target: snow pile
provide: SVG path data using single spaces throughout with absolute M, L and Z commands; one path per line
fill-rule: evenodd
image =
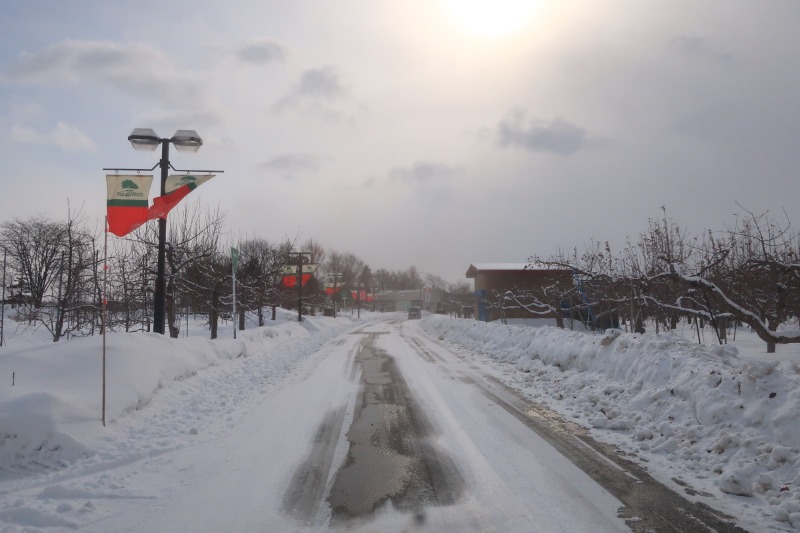
M 548 327 L 531 328 L 430 316 L 422 324 L 431 335 L 514 367 L 512 380 L 535 400 L 596 431 L 596 436 L 646 459 L 656 477 L 690 486 L 700 493 L 712 493 L 729 505 L 729 511 L 754 506 L 753 512 L 800 529 L 800 366 L 793 360 L 773 361 L 751 360 L 740 356 L 733 345 L 705 347 L 671 334 L 651 335 L 626 334 L 613 329 L 600 336 Z
M 102 431 L 102 337 L 97 336 L 56 343 L 30 344 L 21 341 L 2 349 L 0 360 L 0 478 L 66 466 L 79 458 L 91 456 L 103 439 L 109 439 Z M 284 314 L 282 320 L 261 328 L 238 332 L 238 339 L 227 338 L 214 340 L 198 337 L 174 339 L 155 333 L 114 333 L 108 335 L 106 350 L 106 419 L 109 424 L 119 420 L 149 404 L 160 391 L 172 391 L 177 383 L 213 367 L 223 366 L 235 359 L 270 356 L 260 368 L 262 375 L 270 373 L 270 367 L 287 366 L 318 347 L 320 343 L 353 326 L 351 320 L 307 316 L 302 324 L 296 323 L 296 315 Z M 313 335 L 314 343 L 306 340 Z

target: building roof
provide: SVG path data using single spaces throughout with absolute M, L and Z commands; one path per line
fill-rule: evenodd
M 525 270 L 528 265 L 527 263 L 472 263 L 469 267 L 466 273 L 466 278 L 474 278 L 478 272 L 493 271 L 520 271 Z
M 559 271 L 569 272 L 569 270 L 563 269 L 541 269 L 531 268 L 530 263 L 475 263 L 470 265 L 466 273 L 466 278 L 474 278 L 480 272 L 528 272 L 532 273 L 551 272 L 561 272 Z

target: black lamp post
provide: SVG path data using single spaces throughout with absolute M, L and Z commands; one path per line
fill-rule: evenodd
M 306 255 L 310 264 L 312 255 L 311 252 L 300 252 L 289 252 L 289 260 L 293 260 L 292 256 L 296 256 L 297 262 L 297 279 L 296 283 L 298 288 L 298 322 L 302 322 L 302 287 L 303 265 L 303 260 Z
M 170 166 L 169 157 L 169 146 L 172 142 L 177 150 L 183 152 L 197 152 L 202 144 L 202 140 L 195 130 L 179 130 L 170 138 L 161 138 L 150 128 L 135 128 L 128 139 L 135 150 L 140 151 L 154 151 L 160 144 L 162 149 L 162 156 L 158 165 L 161 170 L 161 180 L 160 195 L 164 197 L 167 177 Z M 164 335 L 165 315 L 165 256 L 166 234 L 166 218 L 159 218 L 159 237 L 157 267 L 157 274 L 154 297 L 154 308 L 153 331 Z

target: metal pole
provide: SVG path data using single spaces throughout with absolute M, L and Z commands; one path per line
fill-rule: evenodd
M 107 319 L 107 275 L 108 271 L 107 256 L 108 230 L 108 218 L 106 215 L 105 220 L 104 245 L 104 258 L 103 267 L 104 271 L 102 305 L 102 324 L 103 336 L 102 347 L 103 351 L 102 358 L 102 423 L 105 428 L 106 424 L 106 341 Z
M 167 223 L 166 218 L 159 218 L 159 238 L 157 268 L 157 276 L 155 285 L 154 302 L 154 319 L 153 330 L 155 333 L 164 334 L 165 330 L 165 256 Z M 169 139 L 161 139 L 162 149 L 162 157 L 159 164 L 161 171 L 161 180 L 160 195 L 164 197 L 169 165 Z
M 236 268 L 237 264 L 236 261 L 232 260 L 232 284 L 233 288 L 232 295 L 233 299 L 232 314 L 233 338 L 236 339 L 237 320 L 236 313 Z
M 302 273 L 303 256 L 302 252 L 298 254 L 298 274 L 296 282 L 298 286 L 298 322 L 300 323 L 302 320 L 302 279 L 303 271 Z
M 336 302 L 337 280 L 337 273 L 334 273 L 334 284 L 332 296 L 333 306 L 333 318 L 336 318 Z
M 4 342 L 4 315 L 5 299 L 6 277 L 6 271 L 7 251 L 4 247 L 3 252 L 4 252 L 3 265 L 2 292 L 2 298 L 0 301 L 0 346 L 3 346 Z

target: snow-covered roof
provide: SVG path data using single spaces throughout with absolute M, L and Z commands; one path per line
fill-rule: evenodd
M 534 268 L 528 263 L 472 263 L 466 273 L 466 278 L 474 278 L 480 272 L 529 272 L 533 277 L 544 272 L 570 272 L 565 269 L 550 269 Z
M 470 268 L 473 268 L 479 271 L 492 270 L 525 270 L 529 263 L 475 263 L 470 265 Z
M 478 272 L 495 271 L 521 271 L 526 270 L 527 263 L 472 263 L 469 267 L 466 273 L 466 278 L 474 278 Z

